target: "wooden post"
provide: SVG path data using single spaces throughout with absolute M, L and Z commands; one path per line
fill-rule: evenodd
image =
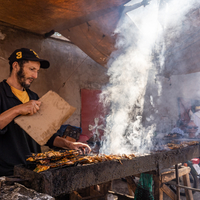
M 159 177 L 159 174 L 157 173 L 153 176 L 154 182 L 154 200 L 160 200 L 161 197 L 162 199 L 163 194 L 164 193 L 160 192 L 161 184 Z
M 184 186 L 192 187 L 191 186 L 190 181 L 189 174 L 185 174 L 187 175 L 183 175 L 183 182 Z M 193 200 L 193 197 L 192 190 L 189 190 L 185 189 L 186 199 L 187 200 Z
M 157 171 L 156 169 L 154 176 L 153 174 L 154 186 L 154 200 L 160 200 L 158 199 L 162 198 L 163 194 L 160 189 L 161 187 L 160 174 L 161 174 L 160 170 L 159 163 L 157 163 Z
M 179 177 L 178 166 L 176 163 L 175 167 L 176 177 L 176 184 L 179 185 Z M 176 187 L 177 195 L 177 200 L 180 200 L 180 188 L 178 187 Z

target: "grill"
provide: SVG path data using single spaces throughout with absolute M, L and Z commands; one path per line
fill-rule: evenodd
M 14 175 L 18 176 L 27 181 L 25 182 L 25 186 L 33 189 L 39 192 L 45 193 L 55 197 L 64 194 L 68 194 L 74 191 L 113 180 L 122 178 L 146 172 L 153 171 L 159 171 L 166 168 L 171 167 L 171 166 L 191 159 L 195 157 L 199 157 L 200 153 L 200 145 L 194 145 L 192 146 L 188 146 L 183 148 L 160 152 L 157 152 L 147 155 L 136 157 L 131 160 L 121 160 L 121 163 L 113 160 L 99 163 L 96 163 L 80 166 L 62 167 L 54 169 L 54 168 L 48 170 L 40 173 L 37 173 L 32 170 L 35 166 L 27 165 L 19 165 L 15 166 L 14 171 Z

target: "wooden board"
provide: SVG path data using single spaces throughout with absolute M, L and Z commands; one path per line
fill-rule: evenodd
M 162 183 L 166 183 L 176 178 L 175 171 L 175 169 L 173 169 L 167 172 L 162 173 L 161 176 L 161 181 Z M 179 171 L 179 177 L 180 177 L 182 176 L 190 173 L 191 169 L 190 167 L 183 167 L 185 166 L 181 167 L 178 171 Z
M 51 137 L 69 117 L 73 114 L 76 109 L 68 104 L 67 102 L 56 93 L 52 91 L 49 91 L 43 96 L 39 99 L 41 102 L 40 110 L 35 114 L 31 116 L 27 115 L 25 116 L 21 116 L 17 117 L 14 121 L 32 137 L 37 143 L 41 145 L 45 145 L 46 143 Z
M 59 33 L 60 33 L 67 38 L 76 45 L 90 57 L 94 60 L 101 65 L 106 67 L 107 62 L 111 53 L 115 50 L 116 36 L 117 36 L 114 32 L 116 28 L 122 12 L 122 8 L 120 7 L 117 9 L 115 9 L 99 17 L 86 22 L 74 27 L 59 31 Z

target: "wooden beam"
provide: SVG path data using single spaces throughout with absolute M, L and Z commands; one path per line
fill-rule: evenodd
M 98 63 L 103 66 L 106 67 L 107 62 L 111 53 L 115 50 L 116 36 L 114 33 L 114 29 L 115 30 L 119 20 L 121 16 L 121 10 L 120 8 L 112 11 L 100 17 L 74 27 L 59 31 L 61 34 L 72 42 L 77 46 L 91 58 Z
M 162 187 L 160 189 L 168 195 L 172 200 L 176 200 L 177 198 L 176 194 L 168 187 L 164 184 L 162 184 Z M 161 198 L 160 200 L 162 200 Z
M 175 169 L 171 169 L 170 171 L 165 172 L 161 174 L 161 182 L 164 183 L 168 182 L 176 178 L 175 173 Z M 189 174 L 191 169 L 190 167 L 181 167 L 183 168 L 179 168 L 179 177 L 180 177 L 186 174 Z
M 130 199 L 134 200 L 134 196 L 133 198 L 132 196 L 119 193 L 118 192 L 108 191 L 109 194 L 116 195 L 118 198 L 118 200 L 132 200 Z
M 69 200 L 82 200 L 82 198 L 79 194 L 79 193 L 75 191 L 71 193 L 69 197 Z

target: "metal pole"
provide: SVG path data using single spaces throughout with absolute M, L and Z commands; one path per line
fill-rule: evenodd
M 176 163 L 175 167 L 176 177 L 176 181 L 177 187 L 176 185 L 177 196 L 177 200 L 180 200 L 180 188 L 178 187 L 179 185 L 179 177 L 178 166 Z

